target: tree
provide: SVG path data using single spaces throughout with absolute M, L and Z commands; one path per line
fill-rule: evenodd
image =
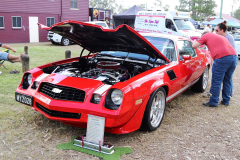
M 164 11 L 168 11 L 170 6 L 167 4 L 164 6 L 163 7 Z
M 233 16 L 234 12 L 233 8 L 237 1 L 240 1 L 238 0 L 233 0 L 233 2 L 231 6 L 232 7 L 231 16 Z
M 214 16 L 215 15 L 214 10 L 215 7 L 217 6 L 214 0 L 179 0 L 180 4 L 180 5 L 175 7 L 175 9 L 179 11 L 192 12 L 192 18 L 196 20 L 201 20 L 201 21 L 206 19 L 206 18 L 210 16 Z
M 123 7 L 120 3 L 120 6 L 117 2 L 116 4 L 116 0 L 89 0 L 89 4 L 94 8 L 108 9 L 111 10 L 112 14 L 117 14 L 118 12 L 118 8 L 122 9 Z
M 233 16 L 235 18 L 239 20 L 240 20 L 240 6 L 238 9 L 234 11 Z
M 146 4 L 141 4 L 136 6 L 138 6 L 138 7 L 144 10 L 146 10 Z

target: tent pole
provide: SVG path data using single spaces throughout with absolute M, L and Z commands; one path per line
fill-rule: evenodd
M 222 8 L 223 0 L 221 0 L 221 4 L 220 15 L 220 20 L 222 17 Z

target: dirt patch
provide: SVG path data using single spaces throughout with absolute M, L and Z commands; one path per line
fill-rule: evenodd
M 216 108 L 205 107 L 201 104 L 209 100 L 201 94 L 195 93 L 190 90 L 187 91 L 167 104 L 165 116 L 161 125 L 156 131 L 152 132 L 136 131 L 132 133 L 123 135 L 117 135 L 106 133 L 107 140 L 116 147 L 129 146 L 133 149 L 132 154 L 124 155 L 120 158 L 125 160 L 146 159 L 184 159 L 188 160 L 193 159 L 199 159 L 203 160 L 214 159 L 240 159 L 240 108 L 240 85 L 239 79 L 240 65 L 238 65 L 233 78 L 234 84 L 234 93 L 229 106 L 224 106 L 220 105 Z M 7 125 L 1 125 L 0 142 L 0 159 L 98 159 L 100 158 L 70 150 L 59 150 L 55 148 L 58 144 L 70 142 L 73 136 L 82 135 L 85 133 L 85 129 L 73 127 L 54 121 L 50 121 L 39 113 L 32 111 L 30 107 L 25 106 L 21 104 L 15 103 L 18 105 L 6 106 L 0 106 L 2 110 L 6 107 L 11 108 L 13 112 L 17 112 L 20 114 L 16 117 L 12 117 L 10 113 L 6 113 L 0 121 L 1 124 L 9 124 Z M 211 88 L 209 84 L 207 91 Z

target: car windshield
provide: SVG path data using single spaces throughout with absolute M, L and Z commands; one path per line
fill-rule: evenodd
M 172 40 L 166 38 L 162 38 L 156 37 L 145 36 L 146 39 L 162 53 L 165 57 L 171 61 L 177 60 L 176 55 L 174 44 Z M 106 55 L 113 57 L 125 58 L 127 57 L 130 59 L 140 60 L 147 61 L 148 59 L 153 62 L 156 60 L 152 58 L 149 59 L 149 56 L 144 54 L 135 53 L 131 53 L 118 51 L 102 51 L 99 55 L 99 56 Z
M 191 22 L 189 20 L 185 19 L 174 19 L 176 25 L 179 30 L 195 30 L 195 28 Z
M 235 42 L 236 41 L 240 41 L 240 34 L 235 34 L 234 37 Z
M 102 27 L 107 27 L 105 23 L 94 23 L 97 25 L 104 26 Z

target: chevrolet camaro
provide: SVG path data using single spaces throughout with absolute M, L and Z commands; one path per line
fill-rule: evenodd
M 21 82 L 15 93 L 15 100 L 29 106 L 51 120 L 61 121 L 62 123 L 78 127 L 87 128 L 88 114 L 105 118 L 105 131 L 110 133 L 121 134 L 132 132 L 141 128 L 150 131 L 156 130 L 161 124 L 164 114 L 166 103 L 173 99 L 186 90 L 190 88 L 197 92 L 203 92 L 207 87 L 209 75 L 209 70 L 212 64 L 212 59 L 208 51 L 202 51 L 198 49 L 193 49 L 191 40 L 183 37 L 151 33 L 139 33 L 127 25 L 122 25 L 115 29 L 105 29 L 100 26 L 76 21 L 69 20 L 52 25 L 53 26 L 49 27 L 39 24 L 41 28 L 61 35 L 81 46 L 80 56 L 57 61 L 39 66 L 28 71 L 24 74 Z M 88 54 L 83 54 L 86 49 Z

